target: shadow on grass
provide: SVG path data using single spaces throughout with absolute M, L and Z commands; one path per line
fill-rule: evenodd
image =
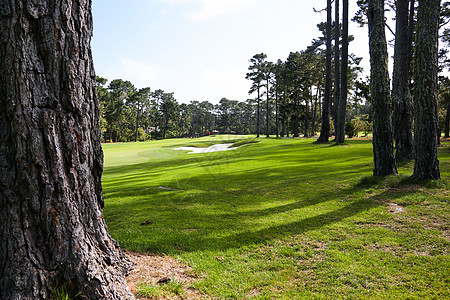
M 306 144 L 259 145 L 248 151 L 227 152 L 223 154 L 217 153 L 208 156 L 176 157 L 168 161 L 152 161 L 138 165 L 106 169 L 106 174 L 113 177 L 106 182 L 105 196 L 107 204 L 104 217 L 113 236 L 127 249 L 170 254 L 208 250 L 217 251 L 264 243 L 277 239 L 320 229 L 326 227 L 385 204 L 378 199 L 394 199 L 403 195 L 404 191 L 394 192 L 390 189 L 369 197 L 364 194 L 367 189 L 381 186 L 394 187 L 404 184 L 413 185 L 408 177 L 377 178 L 365 175 L 371 171 L 370 149 L 360 148 L 356 151 L 347 146 L 331 152 L 328 144 L 323 147 Z M 359 177 L 363 178 L 348 186 L 344 181 Z M 139 224 L 148 220 L 152 222 L 148 227 Z M 178 189 L 164 191 L 160 186 Z

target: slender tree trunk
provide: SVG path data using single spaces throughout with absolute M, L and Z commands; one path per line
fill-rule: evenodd
M 258 86 L 258 89 L 257 94 L 258 92 L 257 99 L 257 137 L 260 137 L 260 89 Z
M 445 121 L 444 136 L 445 138 L 449 138 L 450 136 L 450 101 L 447 106 L 446 118 Z
M 393 108 L 394 113 L 393 116 L 394 138 L 396 150 L 396 157 L 397 161 L 408 161 L 412 159 L 413 155 L 412 115 L 412 100 L 409 87 L 410 77 L 410 69 L 411 45 L 412 41 L 409 32 L 409 0 L 396 0 L 396 31 L 393 78 L 393 88 L 392 92 Z
M 304 137 L 308 137 L 309 135 L 308 131 L 309 129 L 309 104 L 308 100 L 305 100 L 305 118 L 304 116 L 305 128 Z
M 135 142 L 139 141 L 138 140 L 138 130 L 139 126 L 140 112 L 140 108 L 138 103 L 138 107 L 136 108 L 138 108 L 136 121 L 135 136 Z
M 269 85 L 269 79 L 267 79 L 266 84 L 266 96 L 267 100 L 266 107 L 266 137 L 268 138 L 270 135 L 270 108 Z
M 102 197 L 101 177 L 103 166 L 98 102 L 96 96 L 90 42 L 92 30 L 91 1 L 25 1 L 21 0 L 11 1 L 3 0 L 0 4 L 0 240 L 0 299 L 51 299 L 53 289 L 67 282 L 71 297 L 80 292 L 78 299 L 134 299 L 126 287 L 125 276 L 131 266 L 107 231 L 102 212 L 104 201 Z
M 299 113 L 299 97 L 297 91 L 295 94 L 295 112 L 294 121 L 293 136 L 295 137 L 299 137 L 299 120 L 300 122 Z
M 390 93 L 388 69 L 388 57 L 385 33 L 384 4 L 384 0 L 368 0 L 368 7 L 369 42 L 370 54 L 371 76 L 370 86 L 372 103 L 373 121 L 373 140 L 374 166 L 374 176 L 381 176 L 397 174 L 394 154 L 392 124 L 390 106 L 391 100 Z
M 313 105 L 312 110 L 312 114 L 311 135 L 312 137 L 315 136 L 316 128 L 315 129 L 316 123 L 317 105 L 319 94 L 318 96 L 319 90 L 319 86 L 317 86 L 316 95 L 314 99 L 314 101 L 312 101 Z
M 339 5 L 340 0 L 335 0 L 335 44 L 334 62 L 335 64 L 335 82 L 334 105 L 333 118 L 334 124 L 335 136 L 336 138 L 336 129 L 338 126 L 337 122 L 338 118 L 338 111 L 340 95 L 340 26 Z
M 276 83 L 275 94 L 275 101 L 276 101 L 275 105 L 276 123 L 276 137 L 278 138 L 280 133 L 279 122 L 279 98 L 278 100 L 279 94 L 278 87 L 278 83 Z
M 338 107 L 337 124 L 337 128 L 335 128 L 336 134 L 336 143 L 345 143 L 345 129 L 346 109 L 347 101 L 348 63 L 348 4 L 348 0 L 343 0 L 343 17 L 342 24 L 343 22 L 342 43 L 341 75 L 340 83 L 341 85 L 340 90 Z
M 332 74 L 331 70 L 332 66 L 332 31 L 332 0 L 327 0 L 327 25 L 326 29 L 327 33 L 326 52 L 326 65 L 325 88 L 324 97 L 323 101 L 322 110 L 322 121 L 321 132 L 317 142 L 324 143 L 329 141 L 330 125 L 330 116 L 331 94 L 331 90 L 332 82 L 331 78 Z
M 437 78 L 438 72 L 438 34 L 440 7 L 440 0 L 420 0 L 419 4 L 417 22 L 417 31 L 415 51 L 414 76 L 414 136 L 415 140 L 414 147 L 414 153 L 415 163 L 413 176 L 418 179 L 440 179 L 439 163 L 437 153 L 438 142 L 436 137 L 438 131 L 437 102 L 438 82 Z

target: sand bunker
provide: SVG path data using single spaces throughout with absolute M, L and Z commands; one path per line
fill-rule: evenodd
M 224 151 L 233 150 L 237 149 L 239 147 L 229 147 L 234 144 L 230 143 L 226 143 L 224 144 L 216 144 L 209 147 L 204 148 L 192 147 L 184 147 L 174 148 L 174 150 L 191 151 L 189 154 L 194 153 L 207 153 Z

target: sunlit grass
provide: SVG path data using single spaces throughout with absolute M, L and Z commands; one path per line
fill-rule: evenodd
M 400 175 L 381 179 L 372 177 L 372 152 L 371 141 L 349 141 L 346 145 L 316 144 L 310 139 L 258 139 L 259 143 L 246 144 L 233 151 L 202 154 L 189 154 L 171 149 L 181 146 L 247 140 L 246 136 L 218 136 L 198 139 L 184 139 L 128 144 L 105 144 L 104 194 L 106 203 L 105 216 L 110 231 L 124 249 L 176 256 L 204 276 L 191 286 L 208 296 L 226 299 L 280 299 L 311 298 L 336 299 L 397 298 L 404 299 L 449 297 L 449 195 L 450 143 L 439 149 L 442 180 L 438 182 L 416 182 L 410 179 L 413 163 L 399 166 Z M 139 225 L 146 221 L 151 221 L 150 225 Z

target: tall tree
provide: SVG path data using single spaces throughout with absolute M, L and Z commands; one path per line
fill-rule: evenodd
M 124 115 L 123 113 L 124 105 L 130 97 L 136 90 L 134 86 L 130 81 L 125 81 L 120 79 L 116 79 L 111 81 L 108 87 L 109 92 L 105 109 L 105 118 L 108 124 L 106 134 L 109 138 L 108 139 L 115 142 L 119 141 L 121 137 L 121 132 L 124 127 L 122 123 L 129 120 L 124 120 Z
M 335 44 L 334 60 L 335 68 L 335 80 L 334 87 L 335 85 L 334 94 L 334 104 L 333 115 L 334 127 L 335 131 L 338 126 L 337 122 L 338 118 L 338 111 L 340 95 L 340 21 L 339 4 L 340 0 L 335 0 Z M 336 137 L 336 132 L 335 135 Z
M 141 119 L 144 112 L 149 107 L 150 101 L 151 90 L 148 86 L 147 88 L 142 88 L 140 89 L 129 98 L 129 105 L 131 105 L 134 111 L 135 117 L 134 115 L 135 120 L 134 129 L 134 141 L 137 142 L 138 140 L 138 134 L 141 122 Z
M 270 89 L 273 77 L 273 72 L 274 66 L 272 62 L 265 62 L 263 68 L 263 77 L 265 81 L 266 93 L 266 137 L 270 137 L 270 99 L 271 101 L 270 93 Z
M 373 120 L 373 142 L 374 164 L 374 176 L 381 176 L 397 174 L 394 154 L 392 124 L 390 106 L 391 100 L 390 93 L 388 67 L 388 60 L 387 45 L 385 33 L 384 0 L 368 0 L 368 7 L 369 42 L 371 74 L 370 88 L 372 104 Z
M 438 35 L 440 8 L 440 0 L 419 0 L 416 36 L 414 70 L 414 134 L 414 156 L 415 160 L 413 176 L 418 179 L 440 179 L 439 163 L 437 153 L 438 141 L 437 136 L 438 130 L 437 103 L 438 81 Z
M 411 51 L 412 37 L 410 33 L 410 22 L 409 14 L 413 15 L 415 11 L 409 9 L 409 4 L 410 0 L 396 0 L 396 26 L 395 47 L 394 58 L 393 81 L 392 91 L 393 111 L 393 121 L 395 148 L 397 161 L 407 161 L 411 160 L 413 155 L 412 114 L 412 100 L 409 87 L 410 81 L 410 69 Z M 410 1 L 414 4 L 414 0 Z
M 332 81 L 331 77 L 332 73 L 331 71 L 332 65 L 332 54 L 331 56 L 332 48 L 332 0 L 327 0 L 327 19 L 326 34 L 327 38 L 326 43 L 326 66 L 325 85 L 325 89 L 323 102 L 322 109 L 322 121 L 321 132 L 319 137 L 317 141 L 321 143 L 328 142 L 329 138 L 330 128 L 330 116 L 331 94 L 331 89 Z
M 71 297 L 80 292 L 79 299 L 134 299 L 127 288 L 124 276 L 130 269 L 130 263 L 125 260 L 116 243 L 108 233 L 102 213 L 104 202 L 102 196 L 101 177 L 103 166 L 98 102 L 96 97 L 93 67 L 90 44 L 92 28 L 91 1 L 46 1 L 2 0 L 0 6 L 0 126 L 0 299 L 51 299 L 53 289 L 67 282 Z
M 337 109 L 337 127 L 335 128 L 336 136 L 336 143 L 345 143 L 345 132 L 347 97 L 348 87 L 347 89 L 348 77 L 348 47 L 349 43 L 348 38 L 348 0 L 343 0 L 343 17 L 342 24 L 343 22 L 342 39 L 342 50 L 341 65 L 340 82 L 339 101 Z
M 162 138 L 166 140 L 167 134 L 167 133 L 171 128 L 171 124 L 175 122 L 175 117 L 177 116 L 178 108 L 178 104 L 175 99 L 173 93 L 164 93 L 161 100 L 162 100 L 160 104 L 160 109 L 162 117 L 162 123 L 163 129 L 162 127 L 163 134 Z
M 264 80 L 263 71 L 265 60 L 267 58 L 267 54 L 261 53 L 253 56 L 249 61 L 252 64 L 247 68 L 250 72 L 246 74 L 246 78 L 253 81 L 252 85 L 249 91 L 249 94 L 253 94 L 256 90 L 257 94 L 257 137 L 261 136 L 260 135 L 260 107 L 261 97 L 260 90 L 263 85 L 262 82 Z

